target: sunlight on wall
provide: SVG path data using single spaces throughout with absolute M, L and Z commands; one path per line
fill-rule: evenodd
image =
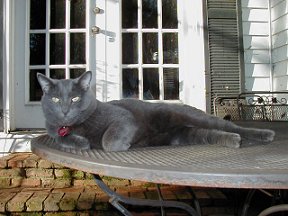
M 242 0 L 242 7 L 243 34 L 244 50 L 245 72 L 245 91 L 275 91 L 288 90 L 288 22 L 287 24 L 288 16 L 288 4 L 286 0 Z M 271 30 L 269 27 L 271 23 Z M 270 37 L 270 32 L 272 36 Z
M 272 42 L 272 51 L 273 73 L 273 91 L 279 90 L 277 91 L 284 90 L 288 90 L 288 21 L 287 23 L 288 17 L 288 4 L 286 0 L 277 1 L 273 0 L 271 2 L 271 8 Z
M 270 73 L 271 69 L 270 62 L 270 49 L 269 44 L 270 40 L 269 35 L 269 19 L 268 0 L 242 0 L 242 19 L 243 33 L 244 53 L 245 75 L 245 91 L 270 91 Z
M 185 4 L 181 6 L 182 13 L 181 13 L 179 30 L 180 28 L 179 38 L 182 42 L 179 44 L 180 56 L 181 61 L 179 66 L 181 71 L 182 71 L 180 79 L 180 96 L 184 103 L 194 106 L 202 110 L 206 110 L 205 83 L 205 72 L 204 51 L 203 26 L 202 3 L 199 1 L 196 2 L 188 0 L 185 0 Z M 191 11 L 192 6 L 195 9 Z M 184 89 L 181 89 L 181 86 L 184 86 Z

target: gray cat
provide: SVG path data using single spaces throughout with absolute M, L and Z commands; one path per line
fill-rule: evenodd
M 62 147 L 82 149 L 91 149 L 89 148 L 103 149 L 106 151 L 124 151 L 130 148 L 141 147 L 167 145 L 202 144 L 220 144 L 230 147 L 239 148 L 241 144 L 241 140 L 251 140 L 255 142 L 267 143 L 272 141 L 275 135 L 274 131 L 269 130 L 245 128 L 238 126 L 233 123 L 205 113 L 191 106 L 178 104 L 150 103 L 132 99 L 126 99 L 104 103 L 98 101 L 90 88 L 90 82 L 93 74 L 89 71 L 78 78 L 74 79 L 60 80 L 51 79 L 41 74 L 36 75 L 43 91 L 42 102 L 42 107 L 46 120 L 46 126 L 48 134 L 55 139 L 58 144 Z

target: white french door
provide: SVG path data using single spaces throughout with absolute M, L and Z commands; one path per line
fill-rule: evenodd
M 202 2 L 187 0 L 69 0 L 36 0 L 24 1 L 16 0 L 14 6 L 15 22 L 14 35 L 14 51 L 15 55 L 14 78 L 12 83 L 14 97 L 10 99 L 13 104 L 13 111 L 10 117 L 11 129 L 22 128 L 44 128 L 44 120 L 40 103 L 42 92 L 36 78 L 36 73 L 42 73 L 54 79 L 75 78 L 87 70 L 92 70 L 94 76 L 92 87 L 99 101 L 107 101 L 124 98 L 135 98 L 151 101 L 164 101 L 181 102 L 205 109 L 205 86 Z
M 36 74 L 41 73 L 55 79 L 76 78 L 95 64 L 95 49 L 89 48 L 95 45 L 95 40 L 90 32 L 90 26 L 95 25 L 95 14 L 90 9 L 92 1 L 84 0 L 40 0 L 21 1 L 19 0 L 14 2 L 15 27 L 14 38 L 15 42 L 14 49 L 15 56 L 14 83 L 14 114 L 10 116 L 11 124 L 11 129 L 24 128 L 44 128 L 44 119 L 40 103 L 42 92 L 40 87 L 37 81 Z

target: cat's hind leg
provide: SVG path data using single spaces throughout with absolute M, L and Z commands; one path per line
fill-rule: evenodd
M 262 142 L 264 144 L 273 141 L 275 135 L 274 131 L 267 129 L 246 128 L 239 126 L 232 122 L 224 120 L 218 117 L 207 114 L 202 111 L 192 107 L 186 105 L 180 106 L 169 107 L 171 113 L 174 113 L 176 117 L 173 121 L 182 120 L 179 122 L 185 122 L 186 126 L 194 126 L 200 128 L 214 129 L 216 130 L 229 132 L 239 134 L 243 139 L 251 141 L 252 145 L 254 140 L 258 144 Z M 173 107 L 174 111 L 171 109 Z
M 272 142 L 275 136 L 275 132 L 271 130 L 267 129 L 248 128 L 243 128 L 243 126 L 239 131 L 240 134 L 242 138 L 243 138 L 246 140 L 251 141 L 251 145 L 253 142 L 253 141 L 260 142 L 263 144 L 269 143 Z
M 186 127 L 178 129 L 177 129 L 173 131 L 170 144 L 173 145 L 177 145 L 198 144 L 215 144 L 233 148 L 239 148 L 241 144 L 241 139 L 240 135 L 236 133 L 228 132 L 212 129 L 201 128 L 193 127 Z

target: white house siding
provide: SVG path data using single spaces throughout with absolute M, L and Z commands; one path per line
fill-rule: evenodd
M 267 91 L 271 90 L 271 80 L 270 53 L 269 20 L 269 0 L 241 0 L 242 14 L 242 25 L 243 35 L 244 53 L 245 75 L 245 91 Z
M 272 51 L 273 73 L 273 89 L 281 91 L 282 90 L 288 90 L 288 32 L 288 0 L 271 0 L 271 15 L 272 37 Z

